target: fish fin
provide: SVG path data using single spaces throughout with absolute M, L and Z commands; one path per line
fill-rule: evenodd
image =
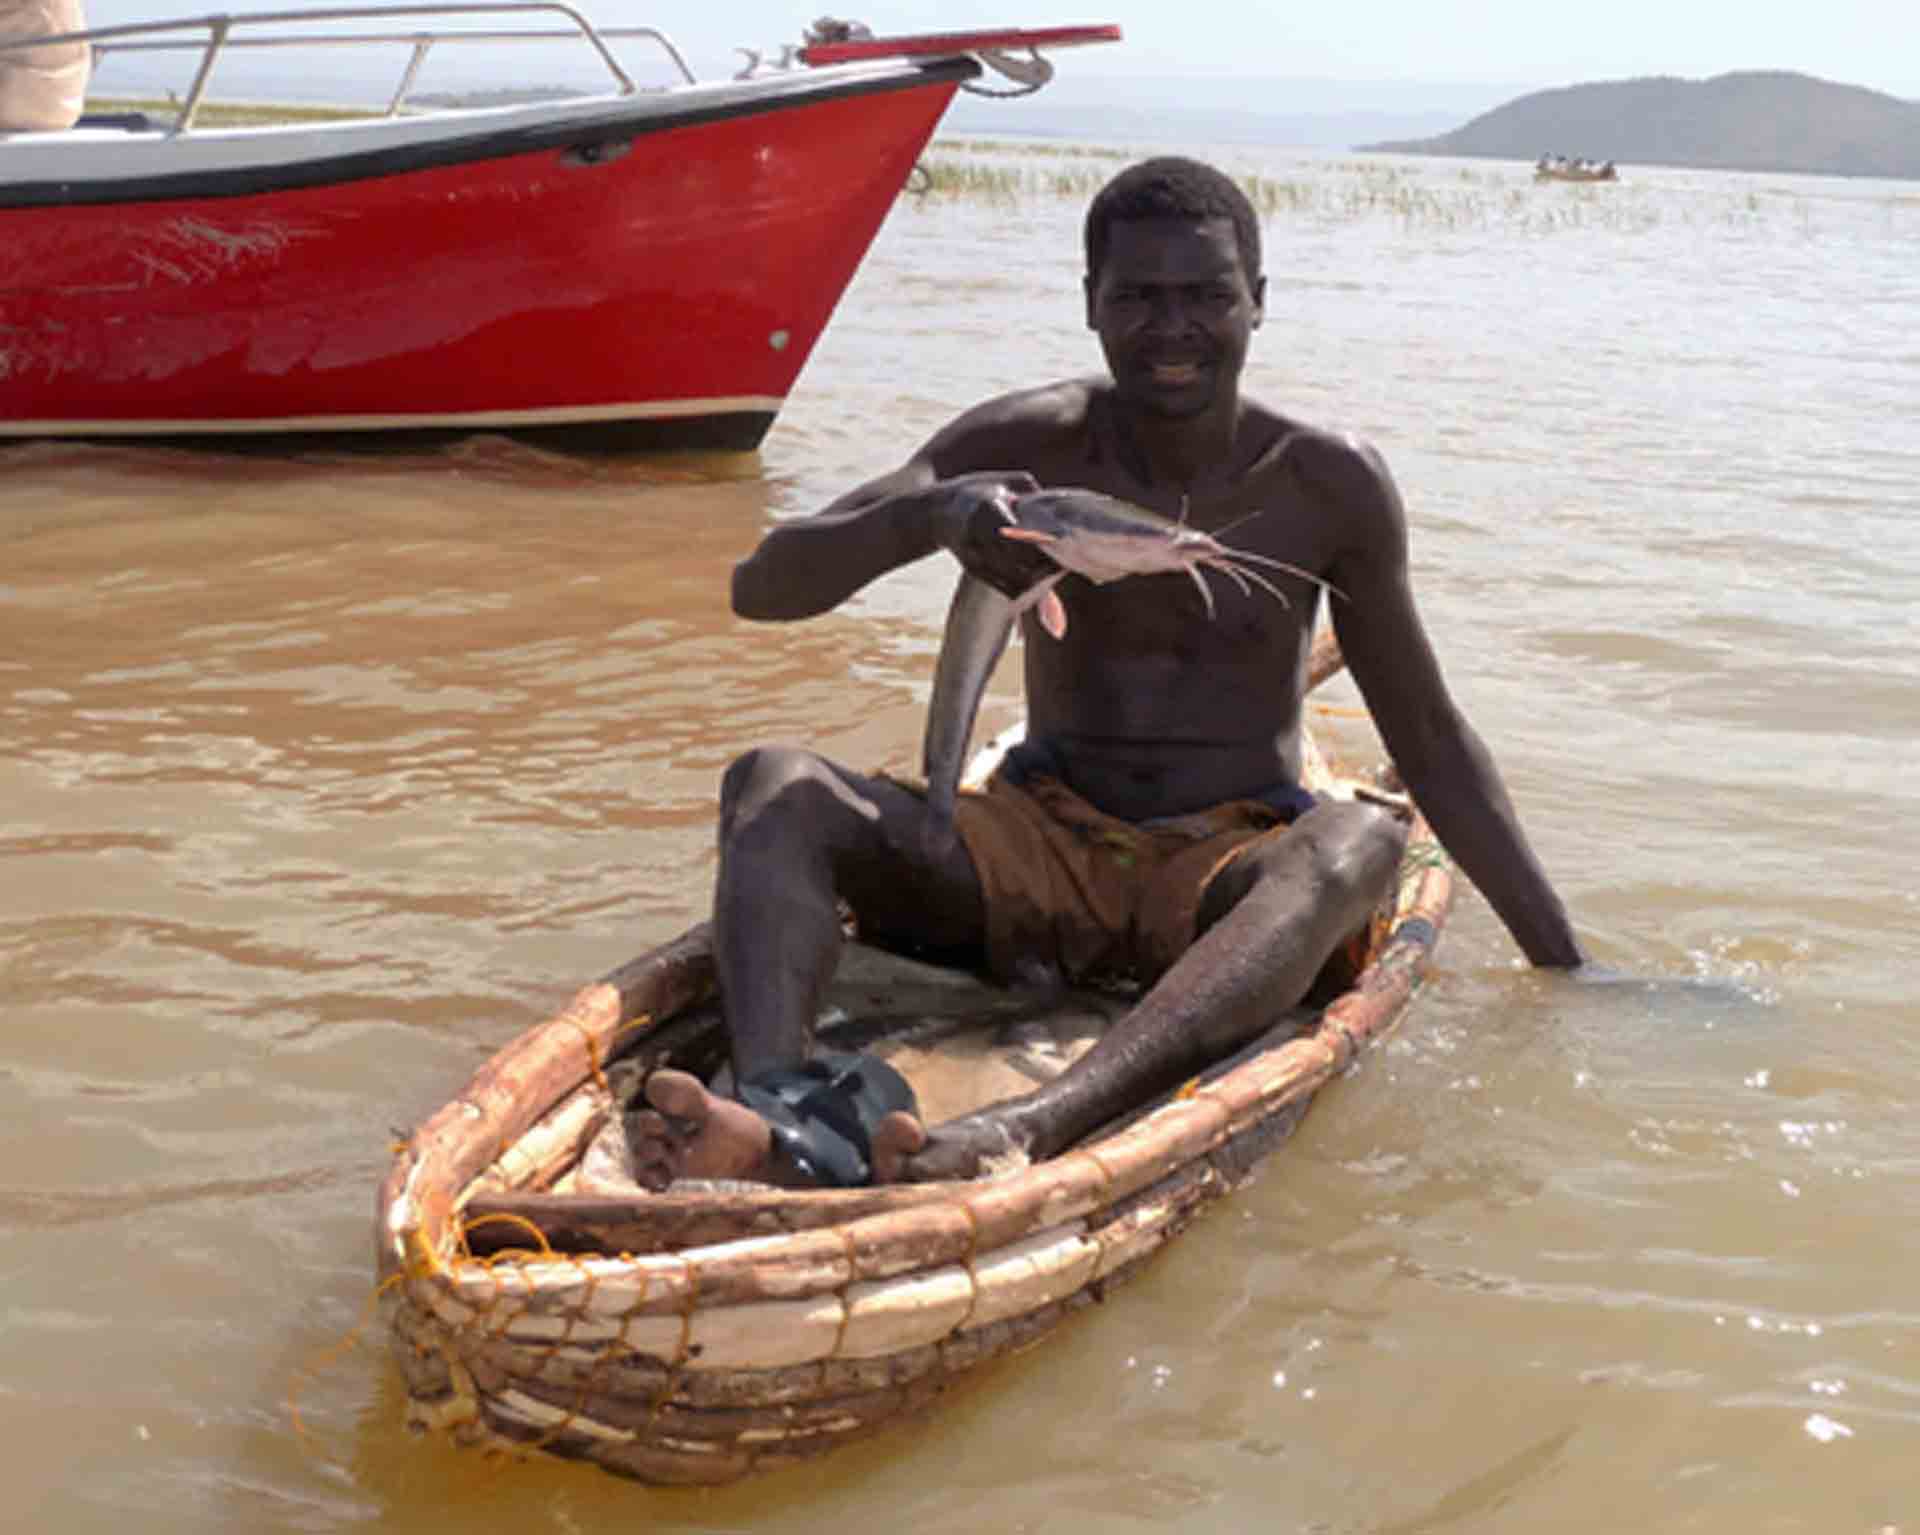
M 1064 606 L 1057 594 L 1049 587 L 1039 605 L 1038 617 L 1043 628 L 1056 641 L 1064 638 L 1068 627 L 1068 620 Z
M 1005 525 L 998 530 L 1001 536 L 1012 540 L 1046 545 L 1055 543 L 1059 541 L 1058 535 L 1040 530 L 1010 525 Z
M 1065 635 L 1067 628 L 1067 618 L 1064 606 L 1053 590 L 1068 572 L 1061 570 L 1037 582 L 1013 601 L 1012 616 L 1015 621 L 1030 608 L 1038 608 L 1037 616 L 1042 626 L 1051 637 L 1057 640 Z
M 1030 609 L 1040 606 L 1043 610 L 1042 621 L 1044 625 L 1044 607 L 1048 599 L 1053 596 L 1053 588 L 1064 578 L 1066 571 L 1060 570 L 1036 582 L 1013 600 L 1011 614 L 1014 621 Z

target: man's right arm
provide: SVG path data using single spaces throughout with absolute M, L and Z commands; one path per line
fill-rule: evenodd
M 827 612 L 877 578 L 943 548 L 953 554 L 965 570 L 1012 596 L 1055 567 L 1032 545 L 999 537 L 1017 498 L 1039 487 L 1032 472 L 1035 452 L 1076 409 L 1084 411 L 1084 390 L 1065 384 L 1008 395 L 973 408 L 946 427 L 899 468 L 844 495 L 815 515 L 776 524 L 733 573 L 732 606 L 738 616 L 760 620 L 794 620 Z
M 737 615 L 756 620 L 791 620 L 827 612 L 878 577 L 953 544 L 972 513 L 1000 502 L 1010 506 L 1015 491 L 1002 488 L 1011 477 L 976 475 L 952 481 L 939 480 L 930 457 L 923 453 L 898 469 L 856 489 L 813 516 L 777 524 L 733 573 L 732 606 Z

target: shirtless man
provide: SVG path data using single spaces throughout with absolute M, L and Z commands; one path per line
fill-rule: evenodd
M 877 577 L 940 550 L 1010 595 L 1053 569 L 1043 554 L 998 532 L 1035 487 L 1083 486 L 1230 534 L 1229 543 L 1323 577 L 1341 650 L 1400 774 L 1445 845 L 1535 965 L 1573 967 L 1584 961 L 1564 908 L 1526 840 L 1490 756 L 1451 700 L 1410 592 L 1405 509 L 1381 457 L 1366 443 L 1309 428 L 1239 394 L 1240 373 L 1265 300 L 1256 217 L 1232 181 L 1193 161 L 1158 159 L 1124 170 L 1092 202 L 1086 224 L 1085 308 L 1111 375 L 1014 392 L 966 411 L 899 467 L 807 519 L 776 526 L 734 573 L 733 608 L 745 618 L 788 621 L 827 612 Z M 682 1072 L 650 1079 L 637 1150 L 643 1180 L 660 1187 L 675 1176 L 754 1176 L 789 1182 L 970 1176 L 985 1157 L 1020 1148 L 1037 1160 L 1244 1044 L 1307 994 L 1326 959 L 1385 893 L 1403 847 L 1404 826 L 1379 806 L 1319 803 L 1272 832 L 1298 798 L 1304 669 L 1319 594 L 1307 581 L 1275 572 L 1289 602 L 1215 582 L 1215 619 L 1185 576 L 1135 577 L 1099 587 L 1070 575 L 1058 589 L 1070 617 L 1064 639 L 1043 636 L 1029 614 L 1023 650 L 1029 738 L 1039 746 L 1036 790 L 1073 825 L 1102 816 L 1101 845 L 1162 821 L 1257 804 L 1229 855 L 1181 862 L 1187 901 L 1174 944 L 1135 965 L 1151 989 L 1074 1067 L 1034 1092 L 930 1130 L 909 1113 L 867 1104 L 852 1173 L 815 1167 L 790 1139 L 791 1116 L 754 1093 L 722 1098 Z M 1000 954 L 1031 857 L 1005 858 L 1006 838 L 980 827 L 997 795 L 962 796 L 957 839 L 938 851 L 922 842 L 925 801 L 911 789 L 790 747 L 763 747 L 734 762 L 723 780 L 714 933 L 738 1082 L 786 1080 L 812 1056 L 811 1026 L 841 943 L 836 897 L 882 942 L 1073 971 L 1074 953 Z M 1144 875 L 1145 887 L 1166 896 L 1171 864 Z

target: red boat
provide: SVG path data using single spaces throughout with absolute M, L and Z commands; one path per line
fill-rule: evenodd
M 1118 28 L 1103 26 L 873 38 L 856 26 L 818 24 L 805 41 L 729 80 L 698 83 L 671 42 L 653 29 L 597 29 L 565 3 L 382 5 L 108 27 L 82 34 L 100 60 L 124 51 L 187 47 L 199 60 L 188 92 L 156 122 L 138 113 L 54 131 L 0 135 L 0 437 L 506 430 L 620 447 L 750 450 L 762 439 L 951 98 L 991 66 L 1035 89 L 1052 71 L 1038 48 L 1118 40 Z M 201 126 L 209 76 L 222 57 L 245 47 L 405 45 L 411 61 L 383 116 L 254 127 Z M 570 36 L 596 52 L 612 78 L 606 93 L 516 105 L 414 111 L 407 97 L 430 46 Z M 638 88 L 615 50 L 637 39 L 678 78 L 661 88 Z M 559 17 L 568 31 L 471 31 L 506 12 Z M 315 35 L 290 29 L 344 22 L 396 30 Z M 422 19 L 456 17 L 469 31 L 420 31 Z

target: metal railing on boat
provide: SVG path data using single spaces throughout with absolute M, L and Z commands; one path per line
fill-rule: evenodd
M 429 53 L 437 44 L 510 44 L 575 39 L 587 43 L 608 69 L 619 94 L 634 94 L 640 89 L 609 48 L 608 40 L 638 39 L 658 46 L 688 85 L 699 83 L 680 51 L 665 34 L 651 27 L 598 28 L 565 0 L 477 0 L 473 3 L 418 3 L 312 8 L 131 23 L 32 39 L 0 39 L 0 53 L 78 42 L 90 44 L 96 54 L 198 51 L 201 56 L 192 83 L 169 130 L 176 135 L 191 130 L 216 63 L 228 50 L 333 47 L 406 46 L 411 52 L 399 83 L 383 111 L 387 117 L 402 113 Z M 278 26 L 360 22 L 431 17 L 490 17 L 532 14 L 558 15 L 571 23 L 567 29 L 486 30 L 457 28 L 349 33 L 312 32 L 251 35 L 248 29 Z M 204 37 L 176 38 L 164 34 L 204 33 Z
M 597 27 L 566 0 L 414 0 L 410 3 L 319 7 L 138 22 L 30 38 L 0 38 L 0 57 L 42 48 L 87 44 L 96 59 L 113 54 L 198 51 L 200 58 L 185 100 L 169 98 L 177 113 L 167 132 L 173 137 L 189 132 L 204 101 L 215 64 L 230 50 L 404 46 L 410 53 L 400 80 L 381 115 L 394 118 L 405 109 L 429 52 L 441 44 L 523 44 L 578 39 L 588 45 L 608 71 L 620 96 L 641 90 L 607 45 L 609 40 L 639 39 L 658 47 L 687 87 L 701 84 L 672 40 L 654 27 Z M 771 60 L 760 49 L 736 48 L 747 60 L 736 81 L 803 68 L 899 59 L 966 56 L 1012 82 L 1010 91 L 964 81 L 961 88 L 987 95 L 1025 95 L 1049 83 L 1054 69 L 1039 49 L 1120 41 L 1121 29 L 1111 24 L 1079 25 L 876 37 L 863 25 L 822 17 L 807 29 L 803 43 L 783 45 Z M 276 32 L 262 29 L 432 17 L 479 18 L 530 14 L 557 15 L 569 24 L 564 30 L 453 28 L 350 32 Z

